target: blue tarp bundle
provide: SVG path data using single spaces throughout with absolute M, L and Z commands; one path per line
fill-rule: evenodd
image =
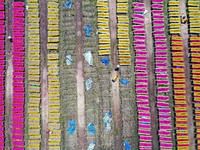
M 110 121 L 111 123 L 112 117 L 111 119 L 112 115 L 112 112 L 109 112 L 105 114 L 103 118 L 104 123 L 102 124 L 106 126 L 105 128 L 107 131 L 111 130 Z
M 92 86 L 91 85 L 92 81 L 93 83 L 93 79 L 91 78 L 87 80 L 86 83 L 86 89 L 89 90 L 90 90 Z
M 91 135 L 95 135 L 95 127 L 93 123 L 90 123 L 88 126 L 88 131 L 89 131 Z
M 69 0 L 65 3 L 65 5 L 67 8 L 71 8 L 72 2 L 73 1 Z
M 91 142 L 87 150 L 93 150 L 95 146 L 95 142 Z
M 126 79 L 121 78 L 120 81 L 122 84 L 126 85 L 130 82 Z
M 126 148 L 126 150 L 130 150 L 131 148 L 131 147 L 126 140 L 124 143 L 124 145 Z
M 88 64 L 92 66 L 93 64 L 93 60 L 91 51 L 90 50 L 88 51 L 83 54 L 85 59 L 88 63 Z
M 35 85 L 31 84 L 31 86 L 38 87 L 38 85 Z
M 103 57 L 102 59 L 102 63 L 104 63 L 108 68 L 109 62 L 109 61 L 107 57 Z
M 176 66 L 176 68 L 183 68 L 180 66 Z
M 147 122 L 139 122 L 142 124 L 150 124 Z
M 73 135 L 74 132 L 76 128 L 76 120 L 71 120 L 73 121 L 68 121 L 68 122 L 70 126 L 70 128 L 68 130 L 69 134 L 72 135 Z
M 92 27 L 88 24 L 85 29 L 86 35 L 86 37 L 91 37 L 90 31 L 92 30 Z
M 67 65 L 71 65 L 73 62 L 71 55 L 67 54 L 66 57 L 66 61 Z

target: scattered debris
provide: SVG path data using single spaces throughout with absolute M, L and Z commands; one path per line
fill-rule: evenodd
M 126 140 L 124 143 L 124 145 L 126 148 L 126 150 L 130 150 L 131 148 L 131 147 Z
M 126 79 L 121 78 L 120 81 L 122 84 L 126 85 L 130 82 Z
M 104 128 L 108 131 L 111 130 L 110 121 L 111 123 L 112 117 L 111 119 L 112 115 L 112 112 L 110 112 L 112 111 L 108 112 L 104 115 L 103 120 L 104 121 L 103 125 L 107 126 Z
M 93 60 L 91 50 L 88 51 L 83 54 L 85 59 L 91 67 L 93 64 Z
M 70 128 L 68 130 L 69 134 L 72 135 L 73 135 L 74 132 L 76 128 L 76 120 L 71 120 L 73 121 L 68 121 L 68 122 L 70 126 Z
M 72 1 L 70 0 L 68 0 L 65 4 L 66 7 L 70 9 L 72 4 Z
M 112 80 L 112 82 L 115 82 L 117 80 L 118 76 L 116 75 L 115 75 Z
M 91 135 L 95 135 L 95 127 L 93 123 L 90 123 L 88 126 L 88 131 L 89 131 Z
M 86 35 L 86 37 L 91 37 L 91 35 L 90 31 L 92 30 L 92 27 L 88 24 L 85 29 Z
M 92 88 L 91 84 L 93 81 L 93 79 L 91 78 L 87 80 L 86 83 L 86 88 L 87 90 L 91 90 L 91 86 Z
M 109 61 L 107 57 L 103 57 L 102 59 L 102 63 L 104 63 L 108 68 L 109 64 Z
M 66 63 L 67 65 L 71 65 L 73 62 L 71 55 L 67 54 L 66 57 Z
M 118 64 L 116 69 L 115 67 L 115 71 L 119 71 L 120 67 L 120 65 Z
M 95 142 L 91 142 L 87 150 L 93 150 L 95 146 Z

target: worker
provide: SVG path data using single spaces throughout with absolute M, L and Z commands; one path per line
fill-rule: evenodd
M 10 41 L 11 43 L 13 41 L 11 36 L 8 36 L 8 38 Z
M 116 75 L 115 75 L 112 80 L 112 82 L 115 82 L 117 80 L 118 76 Z
M 181 23 L 183 24 L 187 23 L 187 19 L 185 15 L 182 15 L 181 18 Z
M 115 67 L 115 71 L 119 71 L 120 67 L 120 65 L 118 64 L 116 69 Z
M 54 133 L 53 132 L 53 131 L 49 129 L 47 132 L 49 135 Z

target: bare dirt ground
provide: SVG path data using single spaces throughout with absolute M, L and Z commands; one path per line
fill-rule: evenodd
M 119 80 L 118 80 L 112 84 L 112 91 L 113 113 L 114 131 L 115 138 L 114 136 L 115 142 L 115 150 L 120 150 L 122 149 L 121 134 L 122 124 L 120 108 L 121 102 L 119 95 Z M 110 16 L 109 14 L 110 28 L 111 47 L 111 53 L 112 53 L 111 57 L 112 65 L 112 76 L 111 78 L 118 74 L 117 73 L 114 69 L 115 69 L 118 63 L 118 59 L 117 42 L 117 29 L 116 10 L 116 1 L 114 0 L 109 0 L 109 10 Z
M 158 129 L 157 115 L 156 104 L 156 89 L 155 84 L 154 65 L 154 56 L 153 41 L 152 34 L 151 9 L 151 5 L 150 0 L 146 0 L 145 2 L 144 0 L 145 9 L 149 11 L 148 12 L 145 16 L 144 18 L 145 23 L 146 37 L 147 59 L 147 63 L 148 77 L 149 101 L 150 106 L 151 122 L 151 127 L 152 145 L 152 149 L 157 150 L 159 149 L 158 141 L 158 137 L 157 133 Z
M 121 83 L 119 83 L 120 93 L 121 105 L 121 109 L 122 127 L 122 142 L 125 141 L 126 141 L 132 146 L 131 148 L 135 149 L 137 144 L 136 143 L 137 138 L 138 138 L 137 134 L 134 134 L 135 130 L 137 130 L 137 126 L 135 121 L 137 113 L 135 113 L 136 110 L 134 102 L 135 102 L 135 96 L 134 89 L 132 88 L 134 84 L 134 80 L 132 74 L 132 68 L 134 68 L 134 64 L 130 65 L 132 66 L 121 66 L 120 69 L 120 77 L 125 79 L 129 80 L 129 81 L 128 85 L 124 85 Z
M 91 51 L 93 60 L 93 65 L 91 66 L 84 60 L 84 75 L 85 81 L 92 77 L 93 81 L 91 90 L 86 91 L 88 90 L 85 89 L 85 117 L 86 143 L 85 145 L 87 149 L 88 147 L 91 142 L 95 142 L 95 149 L 101 149 L 100 146 L 100 139 L 102 138 L 98 137 L 101 135 L 100 130 L 101 123 L 100 125 L 100 118 L 101 118 L 99 114 L 100 113 L 100 109 L 99 104 L 100 104 L 99 93 L 100 95 L 99 84 L 98 72 L 99 70 L 98 53 L 97 48 L 98 50 L 98 34 L 96 34 L 97 30 L 97 20 L 96 13 L 97 15 L 96 8 L 96 2 L 92 2 L 91 0 L 85 0 L 83 1 L 82 2 L 83 22 L 83 52 L 87 52 L 89 50 Z M 91 37 L 86 37 L 86 33 L 84 30 L 87 24 L 91 25 L 92 29 L 91 33 Z M 88 124 L 93 123 L 95 127 L 95 135 L 91 135 L 88 130 Z
M 130 52 L 131 58 L 131 65 L 129 66 L 121 66 L 120 69 L 120 78 L 123 78 L 128 80 L 129 81 L 128 85 L 123 85 L 120 81 L 119 86 L 119 93 L 121 101 L 121 108 L 122 128 L 122 144 L 125 140 L 126 141 L 131 145 L 131 149 L 136 150 L 138 149 L 138 136 L 137 129 L 138 131 L 137 122 L 137 114 L 136 99 L 135 86 L 134 88 L 135 83 L 134 68 L 135 64 L 134 63 L 135 52 L 133 49 L 133 35 L 131 31 L 132 31 L 132 18 L 133 12 L 132 1 L 129 1 L 129 22 L 130 20 L 129 29 L 130 48 L 131 50 Z M 123 148 L 124 149 L 125 149 L 124 145 Z
M 78 144 L 77 127 L 76 129 L 72 136 L 68 132 L 69 126 L 68 121 L 75 120 L 76 120 L 77 123 L 77 90 L 76 75 L 77 57 L 76 52 L 77 54 L 76 45 L 76 28 L 75 7 L 75 0 L 72 0 L 72 5 L 70 9 L 65 6 L 65 0 L 63 0 L 58 3 L 60 3 L 59 7 L 60 11 L 60 42 L 59 46 L 60 60 L 61 65 L 59 65 L 60 67 L 60 83 L 61 105 L 61 119 L 60 119 L 62 135 L 61 142 L 61 149 L 64 150 L 77 150 L 78 148 Z M 66 62 L 66 54 L 70 54 L 72 58 L 73 62 L 71 65 L 67 65 Z
M 41 10 L 40 11 L 40 29 L 41 47 L 41 85 L 41 98 L 42 116 L 42 149 L 44 150 L 48 150 L 48 120 L 49 114 L 48 93 L 48 87 L 47 64 L 47 58 L 48 53 L 47 46 L 47 23 L 48 25 L 47 18 L 47 1 L 45 0 L 40 0 L 39 2 Z
M 188 24 L 186 23 L 181 25 L 181 34 L 183 42 L 184 59 L 185 71 L 184 69 L 185 74 L 186 86 L 186 98 L 187 104 L 188 122 L 188 130 L 189 142 L 189 146 L 190 150 L 194 150 L 195 148 L 194 130 L 193 115 L 192 98 L 191 86 L 191 82 L 190 77 L 191 79 L 190 68 L 190 58 L 188 56 L 189 52 L 188 45 L 188 37 L 189 39 L 188 30 Z M 186 0 L 179 0 L 180 2 L 180 15 L 185 14 L 186 16 Z
M 5 17 L 6 15 L 6 25 L 5 23 L 6 29 L 5 43 L 6 61 L 6 68 L 5 73 L 6 71 L 5 77 L 6 75 L 5 86 L 5 124 L 5 148 L 7 149 L 11 149 L 12 147 L 12 139 L 11 141 L 12 135 L 12 109 L 13 91 L 13 85 L 12 87 L 13 79 L 13 75 L 12 56 L 12 44 L 7 38 L 8 36 L 12 36 L 12 25 L 13 15 L 12 6 L 13 0 L 7 0 L 7 5 L 5 8 L 6 12 Z
M 99 79 L 100 83 L 99 81 L 100 98 L 99 96 L 100 102 L 100 113 L 99 117 L 100 131 L 101 135 L 100 136 L 100 149 L 108 150 L 110 149 L 114 149 L 114 136 L 113 131 L 114 133 L 113 125 L 113 121 L 111 121 L 111 131 L 107 131 L 106 132 L 105 127 L 103 124 L 103 114 L 104 116 L 106 112 L 112 111 L 112 103 L 111 99 L 112 95 L 111 90 L 111 85 L 112 83 L 110 79 L 111 71 L 110 65 L 109 63 L 109 67 L 106 67 L 106 65 L 101 63 L 103 56 L 100 56 L 99 59 L 98 64 L 99 62 L 99 72 L 98 70 Z M 107 57 L 109 60 L 110 63 L 110 57 L 111 56 Z
M 77 47 L 77 69 L 76 73 L 77 85 L 77 94 L 78 118 L 78 122 L 77 126 L 78 131 L 78 135 L 79 149 L 81 150 L 85 150 L 85 107 L 84 88 L 84 71 L 83 52 L 83 32 L 82 34 L 83 27 L 82 22 L 83 24 L 82 15 L 82 1 L 80 0 L 76 0 L 75 6 L 76 8 L 76 29 Z

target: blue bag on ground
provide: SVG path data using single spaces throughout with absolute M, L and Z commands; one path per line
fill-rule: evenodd
M 102 124 L 105 125 L 105 129 L 108 131 L 111 130 L 111 127 L 110 123 L 112 119 L 111 116 L 112 118 L 112 112 L 109 112 L 105 114 L 103 118 L 104 123 Z
M 66 61 L 67 65 L 71 65 L 73 62 L 71 55 L 67 54 L 66 57 Z
M 88 64 L 92 66 L 93 64 L 93 60 L 91 51 L 90 50 L 88 51 L 83 54 L 85 59 L 88 63 Z
M 120 80 L 122 84 L 126 85 L 130 82 L 126 79 L 121 78 Z
M 124 145 L 126 148 L 126 150 L 130 150 L 131 148 L 131 147 L 126 140 L 124 143 Z
M 91 142 L 87 150 L 93 150 L 95 146 L 95 142 Z
M 88 131 L 89 131 L 91 135 L 95 135 L 95 127 L 93 123 L 90 123 L 88 126 Z
M 76 128 L 76 121 L 74 120 L 70 121 L 68 121 L 68 122 L 70 126 L 70 128 L 68 130 L 69 134 L 72 135 L 73 135 L 74 132 Z
M 109 61 L 107 57 L 103 57 L 102 59 L 102 63 L 104 63 L 107 67 L 109 65 Z
M 67 8 L 71 8 L 72 2 L 73 1 L 69 0 L 65 3 L 65 5 Z
M 91 78 L 87 80 L 86 83 L 86 88 L 87 90 L 91 90 L 92 87 L 91 84 L 93 81 L 93 79 Z
M 85 29 L 86 35 L 86 37 L 91 37 L 90 31 L 92 30 L 92 27 L 88 24 Z

